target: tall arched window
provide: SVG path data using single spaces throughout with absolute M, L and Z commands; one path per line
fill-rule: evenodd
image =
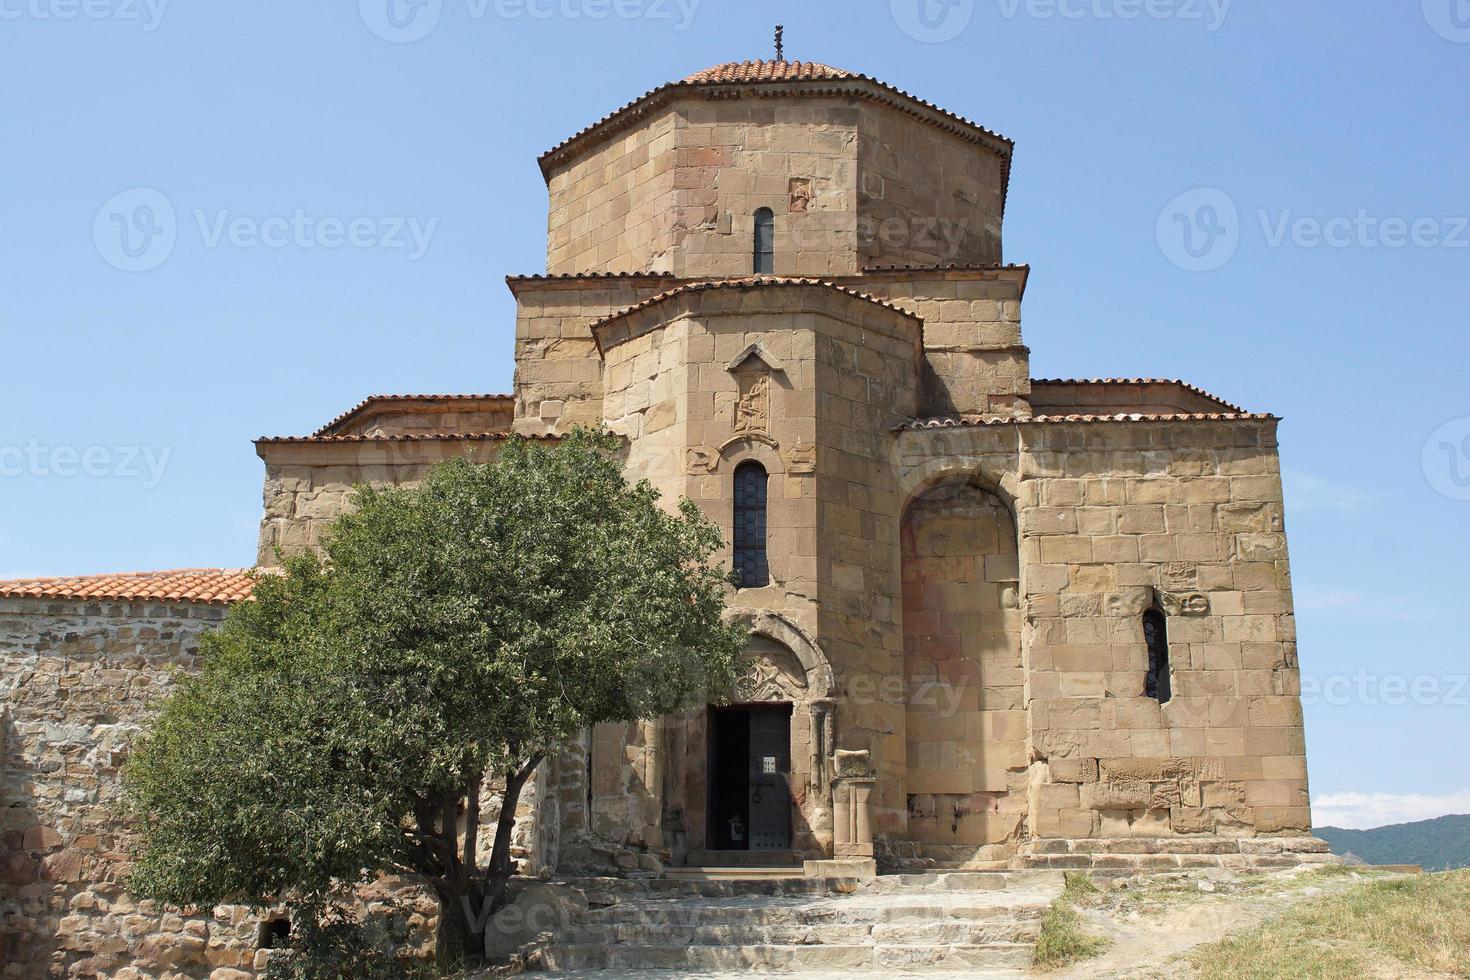
M 1163 704 L 1171 699 L 1171 686 L 1166 616 L 1158 609 L 1152 608 L 1143 613 L 1143 631 L 1148 654 L 1148 671 L 1146 677 L 1145 695 Z
M 769 208 L 759 208 L 754 215 L 754 263 L 753 268 L 755 274 L 774 274 L 774 212 Z
M 744 462 L 736 468 L 734 476 L 734 527 L 733 532 L 734 562 L 739 588 L 764 587 L 769 581 L 766 540 L 767 536 L 767 473 L 758 462 Z

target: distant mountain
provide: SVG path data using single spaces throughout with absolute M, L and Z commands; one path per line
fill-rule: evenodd
M 1470 815 L 1450 815 L 1435 819 L 1362 830 L 1321 827 L 1314 828 L 1314 834 L 1329 844 L 1333 852 L 1339 855 L 1355 855 L 1369 864 L 1421 864 L 1426 871 L 1439 871 L 1470 867 Z

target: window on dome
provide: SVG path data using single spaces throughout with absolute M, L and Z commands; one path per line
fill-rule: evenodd
M 774 270 L 774 212 L 768 208 L 761 208 L 754 213 L 754 274 L 772 274 Z

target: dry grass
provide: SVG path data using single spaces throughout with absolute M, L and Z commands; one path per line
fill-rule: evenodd
M 1076 872 L 1067 872 L 1065 876 L 1066 885 L 1063 893 L 1045 913 L 1035 951 L 1034 964 L 1042 969 L 1053 970 L 1099 954 L 1109 945 L 1108 940 L 1088 934 L 1083 930 L 1081 917 L 1076 910 L 1076 904 L 1099 890 L 1087 875 Z
M 1202 980 L 1317 980 L 1336 980 L 1343 977 L 1417 976 L 1429 972 L 1470 978 L 1470 871 L 1373 881 L 1335 895 L 1304 901 L 1258 929 L 1224 941 L 1196 948 L 1187 958 Z M 1323 870 L 1324 875 L 1344 873 Z

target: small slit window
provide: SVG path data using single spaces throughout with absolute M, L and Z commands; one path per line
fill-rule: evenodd
M 734 562 L 738 586 L 742 588 L 762 587 L 769 583 L 766 542 L 767 536 L 767 473 L 759 463 L 747 462 L 737 466 L 734 476 L 734 526 L 733 530 Z
M 1171 700 L 1171 686 L 1166 617 L 1160 610 L 1151 608 L 1143 613 L 1143 631 L 1148 657 L 1148 667 L 1145 684 L 1145 695 L 1163 704 Z
M 754 213 L 754 253 L 753 270 L 755 274 L 774 274 L 774 212 L 768 208 L 761 208 Z

